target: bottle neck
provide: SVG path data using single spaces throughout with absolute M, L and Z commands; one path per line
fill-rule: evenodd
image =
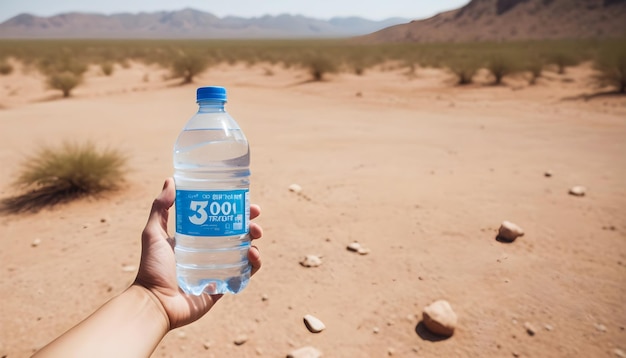
M 199 106 L 199 112 L 225 112 L 225 101 L 215 100 L 201 100 L 197 102 Z

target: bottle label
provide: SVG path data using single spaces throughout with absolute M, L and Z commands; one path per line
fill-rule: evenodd
M 247 189 L 210 191 L 176 190 L 176 233 L 193 236 L 233 236 L 247 234 L 249 227 L 249 192 Z

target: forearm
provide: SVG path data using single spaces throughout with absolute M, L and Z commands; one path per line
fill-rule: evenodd
M 149 357 L 169 330 L 169 322 L 166 314 L 156 297 L 145 288 L 133 285 L 121 294 L 108 302 L 86 319 L 49 344 L 33 356 L 38 358 L 47 357 Z

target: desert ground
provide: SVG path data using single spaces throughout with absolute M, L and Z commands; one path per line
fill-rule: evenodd
M 488 86 L 482 73 L 471 86 L 456 87 L 450 74 L 441 69 L 419 68 L 410 76 L 392 64 L 366 71 L 365 75 L 333 74 L 322 82 L 310 82 L 305 70 L 267 65 L 219 65 L 201 74 L 192 85 L 180 86 L 161 69 L 133 62 L 106 78 L 93 66 L 71 98 L 61 99 L 59 93 L 45 88 L 41 74 L 18 67 L 12 74 L 0 77 L 0 200 L 17 194 L 11 185 L 25 159 L 41 146 L 83 140 L 124 151 L 129 158 L 124 190 L 31 213 L 0 215 L 0 357 L 26 357 L 36 351 L 122 291 L 133 281 L 140 254 L 140 236 L 153 200 L 172 171 L 172 148 L 179 130 L 195 111 L 195 87 L 221 84 L 229 90 L 228 110 L 246 132 L 252 149 L 252 200 L 263 208 L 257 221 L 264 229 L 264 237 L 258 242 L 264 265 L 241 294 L 225 296 L 203 319 L 169 333 L 154 353 L 153 357 L 283 357 L 296 348 L 313 346 L 329 357 L 624 357 L 626 353 L 626 96 L 585 96 L 602 91 L 591 84 L 592 66 L 584 63 L 560 75 L 548 70 L 533 87 L 522 78 L 506 78 L 503 86 Z M 454 336 L 443 340 L 426 333 L 420 324 L 423 307 L 438 299 L 447 299 L 459 318 Z M 496 232 L 504 219 L 522 226 L 526 234 L 512 243 L 496 241 Z M 302 320 L 309 313 L 323 321 L 327 328 L 317 335 L 308 331 Z M 323 264 L 307 269 L 298 263 L 307 254 L 321 255 Z M 354 240 L 371 251 L 363 256 L 345 249 Z M 578 184 L 588 188 L 584 197 L 570 196 L 567 191 Z M 300 195 L 288 190 L 291 183 L 303 187 Z M 233 343 L 242 334 L 248 339 L 242 345 Z

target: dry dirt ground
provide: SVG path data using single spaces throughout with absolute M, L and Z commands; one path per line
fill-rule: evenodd
M 57 145 L 66 140 L 89 141 L 125 151 L 129 158 L 125 189 L 98 199 L 88 199 L 30 214 L 0 215 L 0 357 L 27 357 L 130 285 L 140 256 L 140 235 L 151 204 L 166 177 L 172 174 L 172 146 L 179 131 L 195 110 L 195 85 L 225 85 L 229 91 L 228 109 L 246 132 L 252 149 L 252 201 L 262 206 L 261 224 L 266 232 L 259 245 L 265 265 L 243 293 L 225 297 L 200 321 L 169 333 L 154 353 L 154 357 L 283 357 L 293 349 L 311 344 L 328 357 L 616 357 L 626 351 L 626 96 L 600 96 L 586 100 L 581 96 L 599 91 L 589 83 L 592 70 L 589 64 L 570 69 L 564 76 L 549 72 L 533 87 L 520 78 L 508 79 L 505 86 L 486 86 L 484 75 L 470 87 L 455 87 L 446 71 L 419 68 L 412 78 L 393 66 L 368 71 L 362 76 L 343 74 L 330 76 L 326 82 L 309 83 L 303 70 L 264 66 L 222 66 L 203 72 L 194 85 L 178 86 L 161 70 L 134 64 L 106 78 L 93 67 L 69 100 L 44 87 L 40 74 L 19 70 L 0 78 L 0 199 L 17 194 L 11 185 L 26 157 L 43 144 Z M 437 299 L 447 299 L 459 317 L 457 330 L 450 339 L 438 339 L 425 333 L 419 324 L 422 308 Z M 527 233 L 510 245 L 494 240 L 503 219 L 519 224 Z M 328 329 L 318 334 L 309 333 L 302 321 L 306 313 L 323 320 Z M 322 266 L 304 269 L 298 261 L 309 253 L 323 256 Z M 355 240 L 372 251 L 363 256 L 345 250 Z M 587 196 L 568 196 L 570 186 L 585 185 Z M 287 190 L 295 182 L 304 189 L 300 196 Z M 242 346 L 232 343 L 242 333 L 249 339 Z M 525 323 L 535 327 L 535 335 L 527 334 Z

